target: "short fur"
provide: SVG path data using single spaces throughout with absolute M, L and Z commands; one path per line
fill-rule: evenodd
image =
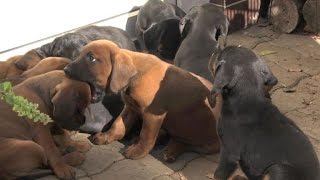
M 99 40 L 90 43 L 85 47 L 77 60 L 68 65 L 65 69 L 66 74 L 75 79 L 88 82 L 93 92 L 102 90 L 108 92 L 117 93 L 121 93 L 125 106 L 119 117 L 114 122 L 110 130 L 104 133 L 99 133 L 90 139 L 94 144 L 107 144 L 122 138 L 138 117 L 142 117 L 143 123 L 139 140 L 136 144 L 129 146 L 125 152 L 125 157 L 133 159 L 138 159 L 146 156 L 153 147 L 161 127 L 168 132 L 171 138 L 164 155 L 165 160 L 170 161 L 174 161 L 177 156 L 185 151 L 193 151 L 205 153 L 211 153 L 219 151 L 219 146 L 215 129 L 216 127 L 215 123 L 219 116 L 221 102 L 221 98 L 217 97 L 217 101 L 216 105 L 212 110 L 208 104 L 207 97 L 212 84 L 204 79 L 160 60 L 156 56 L 121 49 L 115 44 L 109 41 L 103 40 Z
M 262 59 L 258 58 L 250 49 L 232 46 L 226 48 L 220 53 L 216 55 L 215 65 L 211 68 L 215 76 L 214 82 L 215 86 L 212 92 L 212 96 L 222 93 L 223 99 L 223 104 L 221 118 L 218 122 L 218 132 L 222 147 L 220 155 L 220 162 L 214 174 L 216 179 L 228 179 L 239 163 L 242 170 L 250 180 L 251 179 L 296 180 L 318 180 L 320 177 L 320 172 L 319 161 L 310 141 L 294 122 L 282 114 L 269 98 L 266 98 L 265 86 L 274 85 L 276 81 L 270 75 L 269 69 Z
M 136 28 L 136 36 L 141 45 L 143 50 L 147 51 L 157 56 L 162 59 L 170 60 L 172 61 L 181 42 L 181 38 L 179 30 L 179 22 L 181 18 L 185 15 L 184 11 L 175 5 L 157 0 L 148 0 L 140 9 L 137 17 Z
M 225 44 L 226 38 L 228 31 L 228 27 L 229 23 L 226 17 L 221 9 L 210 3 L 208 3 L 201 6 L 194 7 L 189 11 L 185 17 L 183 17 L 180 23 L 181 32 L 183 39 L 181 44 L 174 59 L 174 65 L 186 70 L 194 73 L 211 81 L 214 81 L 208 68 L 208 63 L 212 54 L 214 50 L 218 48 L 218 37 L 225 39 L 224 40 L 223 44 Z
M 0 61 L 0 79 L 9 78 L 15 77 L 20 75 L 23 71 L 17 68 L 14 64 L 14 63 L 22 57 L 22 55 L 18 55 L 10 58 L 5 61 Z
M 63 70 L 65 66 L 69 64 L 71 60 L 66 58 L 60 57 L 49 57 L 42 60 L 37 64 L 33 67 L 23 72 L 20 76 L 16 76 L 11 78 L 7 78 L 0 80 L 0 82 L 10 81 L 12 85 L 16 85 L 31 77 L 49 72 L 55 70 Z M 84 125 L 79 129 L 81 132 L 93 134 L 99 132 L 101 132 L 104 126 L 110 118 L 108 118 L 108 113 L 104 105 L 100 102 L 99 103 L 90 105 L 89 106 L 85 114 L 86 117 L 86 121 Z M 116 101 L 109 100 L 107 104 L 113 104 L 115 108 L 116 107 L 120 107 L 123 108 L 123 103 L 119 100 L 120 102 L 118 106 Z M 115 115 L 117 116 L 121 113 L 119 111 L 119 113 Z
M 11 107 L 1 99 L 0 104 L 1 108 L 0 123 L 0 166 L 2 171 L 0 175 L 1 178 L 10 178 L 22 176 L 26 174 L 34 169 L 49 165 L 57 176 L 62 179 L 69 179 L 74 178 L 75 172 L 69 164 L 78 165 L 84 160 L 84 155 L 78 152 L 68 154 L 62 157 L 54 142 L 50 130 L 53 123 L 69 130 L 76 130 L 84 123 L 85 119 L 83 112 L 89 104 L 91 99 L 89 86 L 85 83 L 68 79 L 65 75 L 63 71 L 53 71 L 48 73 L 34 77 L 28 79 L 13 88 L 14 93 L 24 97 L 30 101 L 39 105 L 39 110 L 44 113 L 48 114 L 55 122 L 44 125 L 40 123 L 35 123 L 29 119 L 18 117 L 16 113 L 12 111 Z
M 135 46 L 127 33 L 123 30 L 115 27 L 107 26 L 87 26 L 76 31 L 72 33 L 68 33 L 56 38 L 51 42 L 44 45 L 34 50 L 27 52 L 20 60 L 15 63 L 17 67 L 22 70 L 26 70 L 31 68 L 35 65 L 42 59 L 46 57 L 64 57 L 73 60 L 78 56 L 81 48 L 89 42 L 94 40 L 103 39 L 107 39 L 117 43 L 120 47 L 132 50 L 135 50 Z

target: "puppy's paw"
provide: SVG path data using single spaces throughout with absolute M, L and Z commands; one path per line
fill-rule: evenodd
M 114 140 L 114 139 L 110 137 L 112 136 L 109 136 L 105 133 L 100 132 L 92 136 L 90 136 L 87 138 L 91 141 L 90 142 L 96 145 L 100 145 L 109 144 L 113 142 Z
M 130 146 L 125 150 L 124 155 L 126 158 L 131 159 L 140 159 L 146 156 L 149 152 L 149 151 L 144 150 L 145 148 L 140 144 L 134 144 Z
M 56 176 L 60 179 L 68 180 L 73 179 L 75 179 L 75 174 L 76 176 L 75 170 L 70 166 L 63 162 L 59 162 L 55 164 L 52 168 Z
M 74 146 L 76 150 L 76 151 L 84 153 L 89 151 L 90 150 L 92 146 L 86 141 L 76 141 L 74 144 Z
M 84 162 L 85 158 L 85 154 L 84 154 L 80 152 L 74 151 L 76 152 L 72 152 L 67 154 L 63 156 L 63 159 L 65 163 L 71 166 L 76 166 L 80 165 Z

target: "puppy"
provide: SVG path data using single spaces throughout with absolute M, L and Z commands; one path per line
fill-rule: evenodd
M 132 50 L 135 50 L 135 47 L 129 36 L 125 31 L 115 27 L 107 26 L 89 26 L 80 29 L 72 33 L 68 33 L 56 38 L 51 42 L 44 45 L 36 49 L 32 50 L 28 52 L 19 60 L 15 63 L 18 68 L 22 70 L 26 70 L 31 68 L 37 64 L 40 60 L 46 57 L 64 57 L 73 60 L 77 57 L 81 48 L 89 42 L 95 40 L 101 39 L 105 39 L 110 40 L 118 44 L 120 47 L 125 48 Z
M 16 85 L 31 77 L 46 73 L 55 70 L 63 70 L 63 68 L 71 62 L 71 60 L 66 58 L 60 57 L 47 57 L 49 58 L 45 58 L 33 67 L 23 72 L 20 76 L 16 77 L 8 78 L 0 80 L 0 82 L 11 81 L 12 85 Z M 110 117 L 109 113 L 101 102 L 94 104 L 90 104 L 86 111 L 85 110 L 86 121 L 84 125 L 79 128 L 80 132 L 92 134 L 94 134 L 102 131 L 103 128 L 108 121 L 111 120 Z M 119 107 L 118 106 L 123 108 L 123 104 L 122 103 L 119 105 L 114 105 L 115 107 Z M 110 104 L 111 104 L 116 101 L 109 100 Z M 68 142 L 71 142 L 71 139 L 69 138 Z M 66 137 L 65 133 L 61 133 Z M 66 147 L 69 145 L 65 145 Z
M 186 13 L 178 7 L 169 3 L 164 2 L 160 0 L 148 0 L 140 9 L 137 17 L 136 28 L 136 36 L 140 44 L 142 49 L 151 53 L 157 56 L 162 59 L 167 59 L 172 61 L 181 42 L 181 38 L 179 30 L 179 24 L 180 20 Z
M 223 99 L 223 103 L 221 117 L 218 123 L 218 132 L 221 144 L 220 161 L 218 166 L 214 174 L 215 179 L 227 179 L 236 168 L 238 163 L 243 171 L 249 179 L 306 180 L 316 180 L 320 179 L 320 174 L 319 161 L 313 148 L 311 143 L 305 134 L 297 127 L 293 121 L 286 117 L 274 106 L 269 98 L 266 98 L 266 91 L 265 86 L 271 86 L 275 85 L 277 81 L 270 75 L 270 70 L 261 58 L 257 57 L 250 49 L 233 46 L 225 48 L 222 52 L 218 52 L 213 56 L 214 66 L 210 67 L 215 76 L 214 83 L 214 87 L 211 93 L 214 98 L 217 94 L 222 95 Z
M 12 111 L 12 107 L 2 100 L 0 102 L 1 109 L 0 122 L 0 166 L 2 171 L 1 178 L 14 178 L 26 174 L 34 169 L 49 165 L 56 175 L 62 179 L 71 179 L 75 177 L 75 172 L 69 164 L 80 164 L 84 159 L 84 155 L 78 152 L 69 153 L 63 157 L 58 150 L 53 140 L 50 130 L 53 123 L 46 125 L 40 123 L 36 123 L 26 118 L 22 118 Z M 33 77 L 26 80 L 13 88 L 15 94 L 24 97 L 30 101 L 39 105 L 39 110 L 44 113 L 48 114 L 54 121 L 58 125 L 68 130 L 78 130 L 80 126 L 84 123 L 85 119 L 83 112 L 89 104 L 91 99 L 90 87 L 85 83 L 68 79 L 65 75 L 63 71 L 53 71 L 48 73 Z
M 17 68 L 14 64 L 14 63 L 22 57 L 22 55 L 18 55 L 10 58 L 5 61 L 0 61 L 0 79 L 9 78 L 17 76 L 19 76 L 23 71 Z
M 89 140 L 96 144 L 107 144 L 122 138 L 138 117 L 142 117 L 143 123 L 138 142 L 130 146 L 126 149 L 125 156 L 132 159 L 138 159 L 146 156 L 153 147 L 161 127 L 172 137 L 165 151 L 164 158 L 168 161 L 174 161 L 178 155 L 187 150 L 205 153 L 211 153 L 219 151 L 219 142 L 217 141 L 216 126 L 216 121 L 219 117 L 221 98 L 217 100 L 216 106 L 212 109 L 208 104 L 207 97 L 212 86 L 211 83 L 202 78 L 164 62 L 152 55 L 134 52 L 119 48 L 116 44 L 106 40 L 99 40 L 92 42 L 85 46 L 77 60 L 69 64 L 65 69 L 66 74 L 72 78 L 86 82 L 90 85 L 93 99 L 98 99 L 99 93 L 103 91 L 114 93 L 121 93 L 125 106 L 120 115 L 114 122 L 109 130 L 104 133 L 98 133 Z
M 194 73 L 211 81 L 214 81 L 208 68 L 208 63 L 214 49 L 218 48 L 218 39 L 220 35 L 224 42 L 221 43 L 226 44 L 226 39 L 228 28 L 229 23 L 221 8 L 219 8 L 214 5 L 210 3 L 208 3 L 201 6 L 197 6 L 192 8 L 185 17 L 183 17 L 180 23 L 181 33 L 183 39 L 181 44 L 174 59 L 174 65 L 186 70 Z

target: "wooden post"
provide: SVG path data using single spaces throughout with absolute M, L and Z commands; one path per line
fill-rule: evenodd
M 307 0 L 303 7 L 303 16 L 306 22 L 307 26 L 306 30 L 318 33 L 320 33 L 320 1 L 318 0 Z
M 305 0 L 273 0 L 271 4 L 271 21 L 272 25 L 282 32 L 289 33 L 291 33 L 297 26 L 301 20 L 302 16 L 302 10 Z

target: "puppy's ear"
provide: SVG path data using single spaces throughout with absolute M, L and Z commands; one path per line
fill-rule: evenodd
M 53 110 L 52 112 L 53 120 L 59 122 L 63 122 L 71 120 L 75 111 L 76 105 L 76 98 L 77 98 L 73 88 L 68 88 L 62 84 L 58 84 L 55 88 L 54 94 L 51 100 L 52 106 L 53 104 Z
M 131 78 L 137 73 L 136 69 L 133 64 L 132 58 L 127 54 L 126 54 L 123 52 L 120 51 L 114 55 L 112 59 L 112 70 L 110 83 L 110 87 L 111 91 L 117 94 L 118 92 L 127 86 L 128 86 L 129 83 Z

